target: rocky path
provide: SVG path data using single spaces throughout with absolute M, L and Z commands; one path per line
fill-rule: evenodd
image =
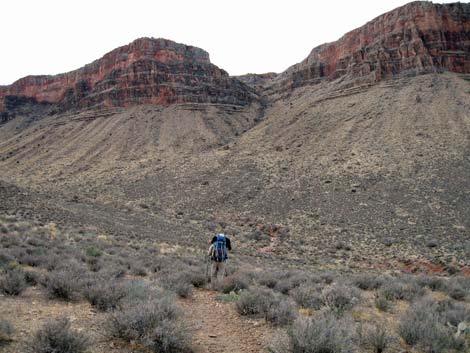
M 187 322 L 194 334 L 194 343 L 198 353 L 206 352 L 213 353 L 252 353 L 267 352 L 264 348 L 275 331 L 262 320 L 255 320 L 242 317 L 237 313 L 233 304 L 222 302 L 216 300 L 217 293 L 206 290 L 196 290 L 192 298 L 182 301 L 181 305 L 186 312 Z

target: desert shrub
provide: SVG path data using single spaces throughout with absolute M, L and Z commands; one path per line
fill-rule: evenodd
M 323 290 L 322 294 L 323 300 L 326 306 L 332 311 L 337 314 L 341 314 L 355 306 L 360 300 L 361 295 L 358 289 L 350 286 L 338 284 L 333 284 Z
M 99 248 L 93 245 L 88 247 L 87 247 L 85 251 L 86 256 L 91 257 L 99 257 L 103 255 L 103 251 Z
M 412 304 L 405 314 L 401 318 L 398 327 L 398 332 L 407 344 L 418 347 L 423 351 L 427 353 L 443 352 L 452 349 L 461 350 L 464 344 L 463 340 L 454 337 L 454 330 L 442 322 L 444 318 L 440 311 L 438 302 L 430 298 L 424 298 Z
M 0 223 L 0 233 L 7 234 L 9 232 L 8 227 L 7 225 L 2 223 L 1 225 Z
M 272 290 L 261 288 L 252 288 L 252 289 L 245 291 L 240 295 L 240 299 L 236 303 L 236 308 L 239 314 L 243 315 L 252 316 L 258 316 L 260 315 L 265 316 L 268 311 L 273 304 L 277 302 L 276 298 Z
M 329 284 L 333 283 L 333 282 L 335 278 L 336 277 L 334 273 L 329 271 L 324 271 L 326 272 L 321 272 L 319 275 L 320 280 L 324 283 L 328 285 Z
M 25 278 L 24 271 L 18 268 L 8 268 L 0 279 L 0 291 L 7 295 L 14 296 L 19 295 L 27 288 L 27 284 Z
M 193 287 L 190 281 L 189 275 L 185 272 L 174 272 L 172 273 L 168 273 L 162 276 L 161 281 L 162 286 L 166 289 L 175 293 L 182 298 L 189 298 L 192 294 Z
M 345 250 L 350 251 L 352 249 L 351 245 L 343 241 L 337 241 L 335 244 L 335 248 L 338 250 Z
M 378 290 L 379 294 L 388 300 L 406 300 L 410 301 L 425 294 L 425 290 L 415 281 L 404 282 L 398 279 L 394 279 L 386 282 L 382 287 Z
M 452 298 L 456 300 L 464 300 L 467 296 L 468 291 L 459 280 L 458 280 L 454 278 L 450 280 L 449 281 L 449 282 L 446 289 L 447 294 Z
M 80 281 L 80 277 L 78 273 L 71 270 L 66 269 L 62 269 L 51 272 L 44 277 L 41 284 L 44 286 L 50 298 L 55 298 L 65 300 L 72 300 L 77 298 Z
M 441 323 L 447 325 L 451 325 L 457 327 L 460 322 L 467 322 L 470 318 L 470 312 L 465 305 L 461 303 L 455 302 L 449 299 L 445 299 L 435 303 L 435 311 L 439 314 Z
M 125 268 L 121 266 L 116 264 L 111 264 L 113 265 L 108 266 L 100 271 L 100 276 L 110 279 L 119 279 L 125 276 L 126 272 Z
M 417 283 L 423 287 L 426 287 L 433 291 L 445 291 L 447 286 L 446 285 L 446 281 L 442 278 L 435 276 L 429 276 L 423 275 L 418 277 L 417 278 Z
M 44 253 L 43 251 L 38 251 L 31 253 L 27 253 L 20 255 L 18 259 L 19 263 L 33 267 L 37 267 L 42 266 L 48 262 L 47 257 Z
M 271 289 L 274 289 L 277 284 L 279 280 L 279 273 L 277 272 L 269 271 L 265 271 L 259 276 L 258 281 L 257 281 L 260 285 L 265 286 Z
M 88 269 L 93 272 L 97 272 L 101 270 L 103 267 L 103 262 L 101 258 L 99 257 L 87 257 L 86 260 L 86 264 L 88 265 Z
M 232 292 L 239 292 L 239 291 L 247 289 L 249 287 L 247 282 L 244 280 L 242 276 L 238 275 L 233 275 L 226 277 L 216 285 L 217 290 L 225 294 Z
M 191 351 L 189 344 L 189 337 L 185 328 L 180 320 L 181 312 L 178 307 L 174 304 L 169 297 L 164 297 L 147 302 L 142 302 L 137 305 L 129 306 L 120 311 L 115 312 L 111 315 L 111 319 L 109 325 L 109 331 L 112 336 L 128 341 L 134 341 L 139 342 L 150 349 L 154 352 L 170 353 L 173 352 L 187 352 Z
M 147 271 L 145 267 L 145 265 L 140 262 L 139 262 L 132 265 L 131 266 L 131 273 L 136 276 L 140 276 L 144 277 L 147 276 Z
M 392 303 L 387 297 L 380 293 L 379 293 L 375 295 L 374 303 L 375 307 L 379 310 L 385 312 L 389 312 L 392 308 L 393 304 Z
M 246 234 L 246 238 L 250 240 L 253 240 L 259 242 L 259 241 L 268 240 L 270 239 L 270 236 L 264 233 L 259 230 L 256 230 L 252 232 Z
M 321 287 L 318 285 L 314 285 L 309 283 L 305 283 L 294 289 L 291 293 L 291 295 L 298 305 L 304 308 L 308 308 L 319 309 L 324 305 L 324 301 L 321 292 Z
M 0 319 L 0 347 L 4 344 L 8 343 L 12 340 L 12 336 L 14 332 L 12 325 L 7 321 L 2 319 Z
M 71 329 L 70 321 L 66 318 L 61 318 L 59 319 L 47 321 L 35 334 L 29 345 L 29 351 L 37 353 L 78 353 L 85 352 L 90 345 L 90 340 L 83 334 Z
M 275 340 L 269 348 L 272 352 L 279 353 L 284 353 L 288 352 L 295 353 L 350 353 L 354 351 L 354 342 L 356 338 L 356 330 L 350 322 L 343 319 L 337 319 L 335 315 L 330 312 L 324 312 L 307 318 L 301 317 L 296 320 L 292 326 L 287 332 L 287 337 Z
M 40 281 L 41 277 L 39 273 L 31 271 L 24 271 L 24 277 L 27 284 L 32 286 L 36 286 Z
M 380 277 L 374 274 L 367 274 L 366 273 L 355 276 L 353 280 L 353 284 L 360 289 L 365 290 L 373 290 L 378 288 L 382 286 L 384 282 L 384 281 L 383 277 Z
M 239 300 L 240 298 L 240 294 L 235 292 L 229 292 L 231 293 L 224 294 L 220 294 L 216 296 L 216 300 L 218 301 L 225 302 L 235 302 Z
M 312 279 L 307 273 L 295 271 L 296 272 L 288 272 L 281 277 L 273 289 L 283 294 L 288 294 L 292 289 L 296 288 L 302 284 L 307 282 Z
M 190 344 L 190 338 L 184 326 L 179 322 L 165 320 L 160 322 L 157 326 L 142 339 L 142 344 L 153 352 L 158 353 L 174 353 L 178 352 L 185 353 L 189 353 L 193 351 Z
M 165 256 L 159 256 L 154 258 L 150 267 L 152 271 L 156 273 L 159 272 L 166 270 L 173 267 L 173 265 L 174 261 L 171 259 Z
M 175 279 L 180 279 L 190 284 L 195 287 L 200 288 L 207 284 L 207 279 L 205 269 L 203 266 L 192 266 L 186 267 L 181 269 L 180 273 L 167 273 L 164 275 L 172 279 L 177 278 Z
M 291 324 L 298 316 L 298 311 L 295 305 L 292 301 L 284 299 L 273 303 L 268 309 L 265 315 L 265 320 L 275 325 L 282 326 Z
M 371 351 L 375 353 L 380 353 L 385 352 L 388 347 L 392 341 L 392 336 L 388 335 L 388 330 L 382 326 L 376 326 L 372 327 L 368 327 L 362 335 L 361 340 L 362 345 L 369 349 Z
M 47 256 L 46 261 L 43 265 L 48 271 L 52 271 L 59 267 L 62 261 L 62 259 L 60 256 L 56 255 L 51 255 Z
M 195 287 L 197 288 L 201 288 L 205 286 L 207 283 L 207 279 L 206 275 L 202 272 L 190 272 L 188 275 L 190 283 Z
M 127 293 L 124 287 L 120 284 L 114 281 L 108 282 L 99 279 L 97 280 L 88 282 L 84 287 L 82 291 L 83 296 L 90 302 L 90 304 L 102 311 L 105 311 L 117 308 L 121 301 L 126 295 Z
M 4 250 L 0 249 L 0 269 L 7 266 L 7 265 L 13 261 L 14 261 L 14 257 L 12 256 Z
M 131 304 L 119 311 L 112 313 L 109 328 L 112 336 L 129 341 L 138 339 L 142 339 L 156 327 L 162 321 L 175 321 L 180 317 L 181 313 L 180 309 L 175 305 L 169 297 L 164 297 L 145 302 L 140 302 L 134 305 Z
M 134 303 L 146 301 L 152 298 L 157 296 L 158 293 L 151 288 L 147 283 L 141 280 L 133 280 L 127 282 L 123 284 L 123 288 L 125 291 L 125 300 L 130 303 Z

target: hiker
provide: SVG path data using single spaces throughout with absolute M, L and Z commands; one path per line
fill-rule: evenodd
M 232 250 L 230 239 L 223 233 L 217 233 L 212 239 L 208 254 L 211 260 L 211 275 L 210 279 L 212 288 L 216 284 L 219 274 L 226 275 L 225 263 L 228 257 L 227 252 Z

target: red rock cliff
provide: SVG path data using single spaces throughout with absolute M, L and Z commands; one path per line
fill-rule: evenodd
M 226 72 L 211 64 L 208 53 L 198 48 L 180 44 L 164 39 L 140 38 L 128 45 L 115 49 L 94 62 L 74 71 L 53 76 L 27 76 L 8 86 L 0 87 L 0 111 L 6 109 L 8 104 L 7 99 L 13 97 L 27 97 L 37 101 L 57 104 L 63 108 L 102 107 L 125 106 L 148 103 L 155 104 L 168 104 L 180 102 L 202 102 L 225 103 L 244 105 L 249 103 L 253 97 L 247 86 L 235 79 L 230 78 Z
M 470 73 L 470 3 L 436 4 L 428 2 L 413 2 L 376 18 L 365 25 L 348 33 L 335 42 L 324 44 L 313 49 L 308 57 L 302 62 L 291 67 L 277 78 L 278 83 L 285 89 L 340 78 L 349 83 L 374 82 L 402 74 L 414 74 L 447 70 L 459 73 Z

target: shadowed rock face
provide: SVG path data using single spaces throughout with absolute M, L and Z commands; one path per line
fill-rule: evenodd
M 375 82 L 398 75 L 410 75 L 447 70 L 452 72 L 463 73 L 470 73 L 470 4 L 459 3 L 449 4 L 434 4 L 427 2 L 413 2 L 376 18 L 365 25 L 350 32 L 335 42 L 324 44 L 313 49 L 308 57 L 300 63 L 293 66 L 278 77 L 278 83 L 284 89 L 317 83 L 323 80 L 334 80 L 340 78 L 350 85 Z
M 58 104 L 62 109 L 98 107 L 122 107 L 147 103 L 154 104 L 168 104 L 186 102 L 221 103 L 240 105 L 248 105 L 253 98 L 251 91 L 241 82 L 228 76 L 226 72 L 211 64 L 208 53 L 201 49 L 176 43 L 165 39 L 141 38 L 128 45 L 115 49 L 101 58 L 75 71 L 53 76 L 28 76 L 17 81 L 9 86 L 0 87 L 0 111 L 7 108 L 5 101 L 12 100 L 11 96 L 31 98 L 40 103 L 44 102 Z

